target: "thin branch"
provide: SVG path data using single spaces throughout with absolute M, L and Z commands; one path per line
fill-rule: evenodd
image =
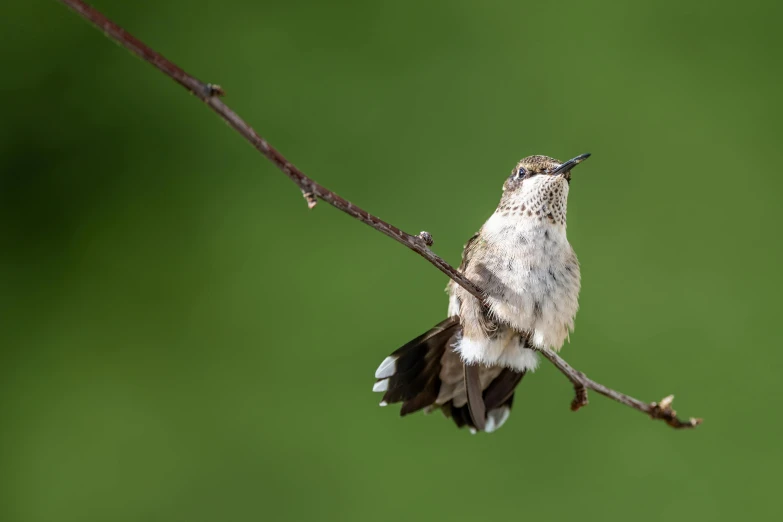
M 189 74 L 130 34 L 97 10 L 81 0 L 59 0 L 64 4 L 130 51 L 157 68 L 199 98 L 262 154 L 271 161 L 300 188 L 309 208 L 314 208 L 318 198 L 406 246 L 423 257 L 451 279 L 479 299 L 484 300 L 484 292 L 429 249 L 433 242 L 430 233 L 422 232 L 416 236 L 407 233 L 360 208 L 310 179 L 260 136 L 219 98 L 226 94 L 220 86 L 202 82 Z M 645 403 L 595 382 L 582 373 L 574 369 L 554 352 L 548 349 L 541 349 L 541 353 L 551 362 L 573 383 L 576 395 L 571 407 L 575 411 L 587 404 L 587 390 L 590 389 L 644 413 L 655 419 L 661 419 L 674 428 L 688 428 L 697 426 L 701 419 L 679 420 L 671 407 L 672 396 L 668 396 L 659 403 Z
M 480 299 L 484 299 L 481 290 L 429 249 L 425 240 L 407 233 L 360 208 L 312 180 L 292 164 L 219 98 L 225 92 L 218 86 L 204 83 L 192 76 L 133 36 L 94 8 L 81 0 L 59 0 L 65 4 L 117 42 L 173 79 L 203 101 L 215 112 L 262 154 L 270 160 L 300 188 L 310 208 L 315 206 L 315 196 L 408 247 L 426 259 L 442 272 Z
M 554 365 L 574 384 L 575 396 L 570 408 L 575 411 L 588 404 L 587 389 L 593 390 L 609 398 L 645 413 L 654 419 L 661 419 L 673 428 L 692 428 L 700 425 L 703 419 L 693 418 L 686 420 L 679 419 L 671 406 L 674 396 L 670 394 L 659 402 L 645 403 L 627 395 L 609 388 L 588 378 L 585 374 L 573 368 L 553 351 L 549 349 L 537 350 Z

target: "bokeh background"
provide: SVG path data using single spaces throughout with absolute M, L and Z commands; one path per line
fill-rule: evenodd
M 183 89 L 122 49 L 54 0 L 5 2 L 0 11 L 3 104 L 0 138 L 0 521 L 117 521 L 656 520 L 770 519 L 779 508 L 781 452 L 781 136 L 781 2 L 520 2 L 162 1 L 95 0 L 96 7 L 202 80 L 223 85 L 230 105 L 305 172 L 355 203 L 410 232 L 431 231 L 437 253 L 457 264 L 462 245 L 494 209 L 505 177 L 519 157 L 538 152 L 564 159 L 589 150 L 594 156 L 575 172 L 569 207 L 569 235 L 582 263 L 583 288 L 576 330 L 563 353 L 572 364 L 599 381 L 648 401 L 674 392 L 678 413 L 706 418 L 696 431 L 677 431 L 593 393 L 588 409 L 570 413 L 571 386 L 548 364 L 522 384 L 510 421 L 495 434 L 472 436 L 438 416 L 399 417 L 370 391 L 376 366 L 388 353 L 445 317 L 445 277 L 417 255 L 323 203 L 310 212 L 293 184 Z

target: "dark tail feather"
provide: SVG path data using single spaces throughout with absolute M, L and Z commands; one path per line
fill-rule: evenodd
M 383 402 L 387 404 L 402 402 L 401 416 L 414 412 L 434 403 L 440 391 L 440 381 L 441 359 L 450 339 L 459 332 L 459 320 L 455 317 L 443 321 L 424 334 L 414 339 L 394 352 L 382 362 L 375 374 L 377 381 L 373 389 L 375 391 L 385 391 Z
M 499 376 L 495 378 L 483 392 L 483 396 L 486 413 L 486 420 L 482 431 L 492 432 L 502 426 L 509 417 L 513 403 L 515 389 L 524 376 L 526 372 L 518 372 L 504 367 Z M 451 400 L 442 406 L 444 415 L 451 418 L 459 428 L 467 426 L 472 430 L 479 431 L 471 415 L 469 403 L 456 408 Z
M 481 383 L 481 365 L 463 364 L 463 380 L 465 389 L 467 396 L 467 403 L 473 426 L 479 431 L 484 431 L 486 423 L 486 407 L 483 398 Z
M 500 375 L 495 379 L 490 384 L 484 392 L 483 396 L 487 412 L 487 418 L 485 431 L 490 432 L 494 431 L 500 427 L 508 419 L 512 407 L 515 389 L 524 376 L 526 372 L 518 372 L 508 368 L 504 368 Z
M 451 351 L 462 332 L 458 318 L 453 317 L 443 321 L 425 333 L 401 347 L 384 360 L 376 371 L 376 382 L 372 390 L 385 393 L 381 405 L 403 402 L 400 413 L 403 416 L 425 408 L 429 410 L 440 408 L 447 417 L 451 417 L 458 427 L 468 426 L 472 431 L 494 431 L 506 421 L 510 413 L 514 391 L 524 374 L 505 368 L 480 392 L 484 403 L 486 415 L 476 423 L 472 417 L 468 403 L 456 408 L 451 399 L 443 404 L 435 404 L 441 389 L 441 370 L 445 355 L 453 367 L 455 359 L 459 364 L 458 356 Z

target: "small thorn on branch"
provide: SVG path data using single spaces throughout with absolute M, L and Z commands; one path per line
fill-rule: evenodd
M 585 406 L 589 404 L 587 388 L 581 385 L 574 385 L 575 397 L 571 404 L 571 410 L 576 411 Z
M 425 231 L 421 231 L 418 235 L 417 238 L 423 242 L 427 247 L 431 247 L 434 243 L 434 240 L 432 236 L 429 232 Z
M 317 204 L 317 199 L 314 193 L 310 191 L 302 191 L 304 199 L 307 201 L 308 209 L 313 209 Z
M 224 90 L 220 85 L 208 83 L 206 86 L 207 96 L 214 97 L 222 97 L 226 94 Z
M 671 410 L 671 406 L 673 402 L 674 398 L 674 395 L 671 395 L 664 397 L 657 406 L 661 409 L 664 410 Z

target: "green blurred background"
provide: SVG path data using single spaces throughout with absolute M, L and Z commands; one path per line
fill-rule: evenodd
M 457 264 L 462 245 L 495 208 L 503 181 L 518 158 L 535 152 L 565 159 L 589 150 L 594 156 L 574 174 L 569 209 L 569 235 L 582 263 L 583 287 L 577 327 L 563 356 L 594 379 L 648 401 L 675 392 L 679 414 L 706 418 L 698 431 L 677 431 L 593 393 L 589 408 L 570 413 L 571 386 L 548 364 L 522 384 L 510 421 L 497 433 L 472 437 L 438 416 L 397 418 L 397 407 L 379 408 L 371 390 L 375 367 L 389 352 L 445 317 L 445 277 L 417 255 L 323 203 L 309 212 L 296 187 L 193 97 L 52 0 L 6 2 L 0 10 L 0 57 L 4 102 L 0 137 L 0 521 L 379 521 L 763 519 L 778 511 L 781 458 L 780 241 L 781 62 L 781 2 L 349 2 L 225 0 L 95 1 L 96 7 L 202 80 L 223 85 L 230 105 L 305 172 L 345 197 L 410 232 L 431 231 L 437 253 Z

